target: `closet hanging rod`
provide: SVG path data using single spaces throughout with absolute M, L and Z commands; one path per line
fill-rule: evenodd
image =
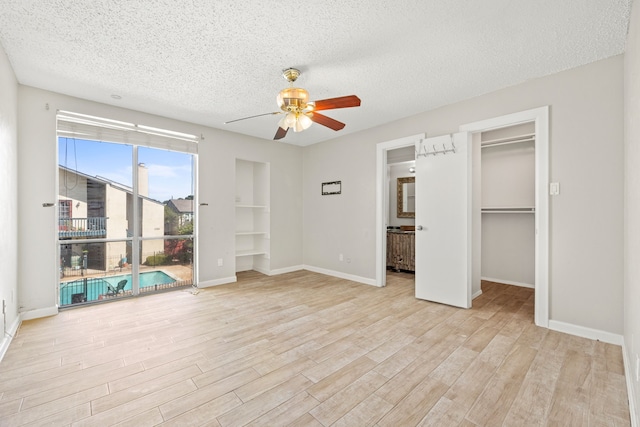
M 491 140 L 481 141 L 482 144 L 489 143 L 505 142 L 514 141 L 512 142 L 517 142 L 521 140 L 527 140 L 531 138 L 535 139 L 535 133 L 526 133 L 528 134 L 524 134 L 506 137 L 493 139 Z
M 481 143 L 481 148 L 486 148 L 498 146 L 507 145 L 532 141 L 535 141 L 535 138 L 529 138 L 527 139 L 522 139 L 509 141 L 501 142 L 485 143 Z

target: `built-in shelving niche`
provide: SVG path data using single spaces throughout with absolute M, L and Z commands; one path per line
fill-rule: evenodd
M 236 272 L 252 270 L 268 273 L 270 268 L 270 165 L 266 163 L 236 159 L 236 212 L 235 245 Z

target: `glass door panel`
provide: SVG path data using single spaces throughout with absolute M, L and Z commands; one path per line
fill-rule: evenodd
M 141 235 L 139 265 L 140 276 L 139 293 L 153 292 L 169 288 L 193 284 L 194 191 L 193 176 L 193 155 L 183 153 L 144 147 L 138 147 L 138 222 Z

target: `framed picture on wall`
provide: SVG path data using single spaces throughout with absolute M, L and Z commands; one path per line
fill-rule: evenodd
M 331 182 L 326 182 L 322 183 L 322 190 L 321 194 L 324 195 L 332 195 L 341 194 L 341 181 L 333 181 Z

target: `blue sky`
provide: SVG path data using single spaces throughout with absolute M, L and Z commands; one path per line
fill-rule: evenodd
M 58 158 L 59 164 L 88 175 L 95 176 L 100 176 L 127 186 L 132 186 L 132 146 L 126 145 L 60 137 L 58 145 Z M 149 172 L 149 197 L 160 201 L 164 201 L 172 198 L 184 198 L 189 195 L 193 194 L 192 185 L 192 156 L 188 154 L 142 147 L 138 148 L 138 163 L 145 163 Z

